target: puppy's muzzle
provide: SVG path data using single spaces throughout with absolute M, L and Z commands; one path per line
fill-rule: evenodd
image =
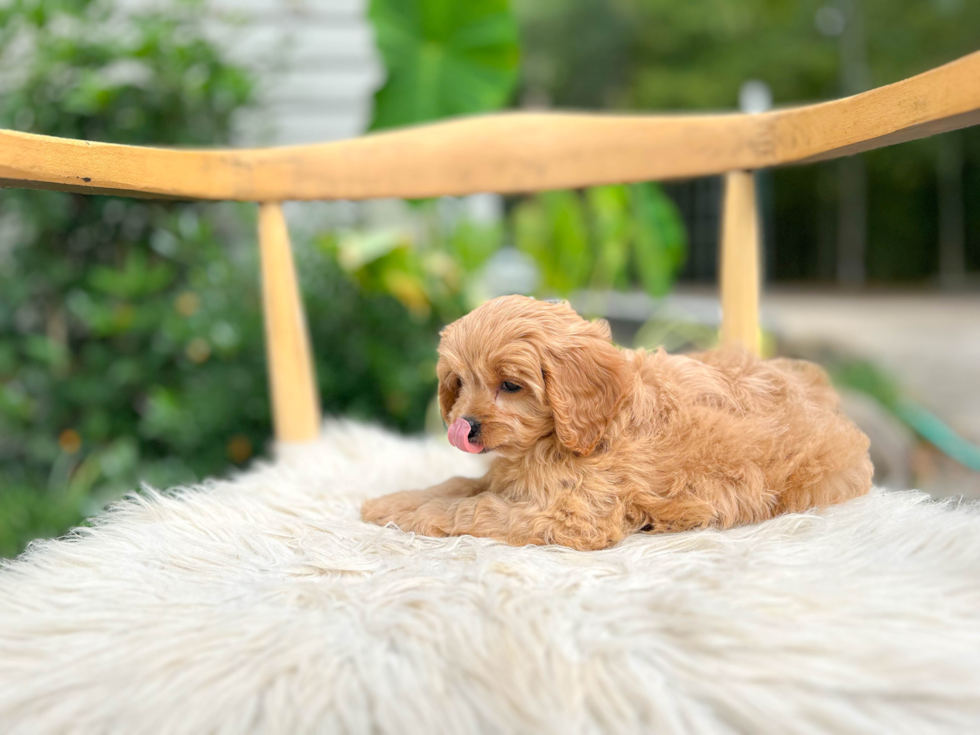
M 479 453 L 484 451 L 484 447 L 480 441 L 480 423 L 474 419 L 461 417 L 455 420 L 448 430 L 448 437 L 451 444 L 461 450 L 470 453 Z

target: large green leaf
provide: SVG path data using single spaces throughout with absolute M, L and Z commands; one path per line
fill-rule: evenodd
M 387 82 L 376 94 L 372 129 L 409 125 L 456 115 L 473 114 L 498 109 L 506 103 L 516 83 L 519 57 L 517 24 L 506 0 L 371 0 L 369 15 L 375 30 L 377 43 L 388 74 Z
M 514 238 L 516 246 L 534 260 L 541 273 L 543 285 L 551 292 L 566 296 L 578 289 L 589 287 L 598 289 L 627 288 L 635 275 L 647 292 L 655 296 L 663 296 L 669 291 L 684 259 L 686 251 L 686 233 L 677 207 L 658 185 L 651 183 L 594 187 L 584 191 L 584 197 L 575 191 L 559 190 L 541 193 L 522 201 L 513 212 Z
M 686 233 L 676 206 L 658 185 L 650 183 L 630 185 L 635 225 L 634 255 L 639 277 L 646 291 L 653 296 L 663 296 L 668 292 L 678 271 L 683 264 L 686 253 Z
M 596 244 L 596 258 L 590 286 L 598 289 L 625 288 L 628 280 L 629 245 L 632 226 L 629 189 L 622 185 L 608 185 L 589 188 L 585 193 L 591 216 Z
M 586 283 L 592 264 L 592 257 L 585 211 L 582 201 L 577 193 L 568 189 L 544 192 L 522 202 L 514 212 L 514 233 L 516 246 L 534 260 L 540 270 L 543 284 L 548 290 L 561 296 L 566 296 Z
M 552 247 L 555 257 L 555 267 L 550 275 L 551 284 L 561 296 L 566 296 L 586 280 L 591 269 L 592 261 L 585 210 L 580 196 L 573 192 L 565 190 L 544 192 L 541 196 L 550 220 L 553 224 Z

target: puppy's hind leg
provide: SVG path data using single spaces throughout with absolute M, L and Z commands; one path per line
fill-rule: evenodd
M 869 458 L 865 456 L 859 458 L 850 465 L 835 471 L 828 472 L 814 482 L 793 484 L 779 499 L 777 513 L 802 512 L 814 507 L 823 507 L 844 502 L 866 494 L 872 487 L 873 468 Z

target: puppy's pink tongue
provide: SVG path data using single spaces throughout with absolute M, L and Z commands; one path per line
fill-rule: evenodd
M 448 428 L 448 439 L 453 446 L 463 451 L 470 453 L 479 453 L 484 449 L 483 445 L 470 442 L 468 438 L 471 429 L 469 423 L 463 418 L 459 418 Z

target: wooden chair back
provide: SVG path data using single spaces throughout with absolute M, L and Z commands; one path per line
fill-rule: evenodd
M 276 439 L 285 443 L 314 440 L 320 428 L 320 407 L 307 328 L 281 201 L 451 196 L 482 192 L 519 193 L 613 183 L 677 179 L 723 174 L 726 178 L 721 237 L 722 342 L 759 350 L 759 226 L 752 170 L 828 159 L 980 124 L 980 51 L 916 77 L 845 99 L 757 114 L 679 115 L 617 115 L 515 112 L 461 119 L 326 144 L 249 150 L 175 150 L 79 141 L 0 130 L 0 186 L 154 198 L 249 201 L 259 203 L 259 235 L 268 357 Z

